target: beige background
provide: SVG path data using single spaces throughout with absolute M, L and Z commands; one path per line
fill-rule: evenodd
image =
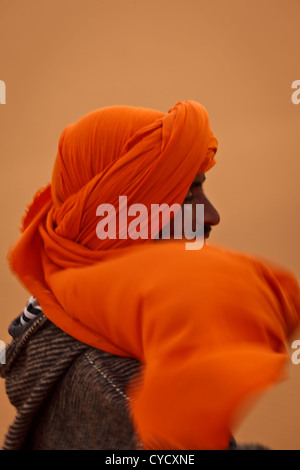
M 0 269 L 1 300 L 0 339 L 8 342 L 7 326 L 23 307 L 28 295 L 9 272 L 6 261 L 7 248 L 16 240 L 23 210 L 35 191 L 49 181 L 59 136 L 65 126 L 95 108 L 116 104 L 139 105 L 166 111 L 179 100 L 194 99 L 208 108 L 212 127 L 219 140 L 218 164 L 207 177 L 206 191 L 221 213 L 221 224 L 212 234 L 213 241 L 231 248 L 265 256 L 285 265 L 300 277 L 299 234 L 300 106 L 292 103 L 292 82 L 300 78 L 299 48 L 300 38 L 299 22 L 300 12 L 299 0 L 128 0 L 0 0 L 0 79 L 5 81 L 7 90 L 6 105 L 0 105 L 1 210 Z M 278 449 L 300 449 L 300 367 L 291 363 L 289 380 L 267 393 L 242 424 L 236 435 L 243 440 L 255 440 Z M 0 386 L 0 441 L 15 413 L 7 400 L 2 380 Z M 295 338 L 300 339 L 300 331 L 295 333 Z

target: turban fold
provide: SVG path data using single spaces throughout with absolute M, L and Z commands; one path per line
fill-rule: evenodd
M 282 377 L 287 356 L 284 342 L 299 322 L 299 286 L 293 275 L 248 256 L 209 246 L 197 251 L 187 251 L 183 241 L 153 242 L 149 239 L 134 240 L 128 237 L 100 240 L 96 235 L 98 205 L 108 203 L 117 208 L 119 195 L 127 195 L 128 204 L 141 203 L 149 210 L 144 225 L 149 228 L 151 223 L 151 204 L 181 204 L 196 174 L 206 172 L 214 165 L 217 142 L 211 130 L 206 110 L 198 102 L 178 102 L 168 113 L 141 108 L 118 106 L 94 111 L 68 127 L 62 133 L 54 166 L 51 184 L 37 193 L 23 220 L 22 235 L 10 254 L 10 265 L 24 285 L 38 300 L 46 316 L 65 332 L 92 346 L 120 356 L 134 357 L 143 363 L 141 377 L 128 389 L 133 422 L 146 448 L 185 449 L 223 449 L 228 445 L 232 426 L 239 410 L 247 398 L 269 386 Z

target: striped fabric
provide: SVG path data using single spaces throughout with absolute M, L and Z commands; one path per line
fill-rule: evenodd
M 20 316 L 20 321 L 21 325 L 25 326 L 26 325 L 32 320 L 36 318 L 41 312 L 42 311 L 36 299 L 32 296 L 27 303 L 23 311 Z
M 6 352 L 7 359 L 6 365 L 0 366 L 0 376 L 5 378 L 8 397 L 17 410 L 16 416 L 5 437 L 3 450 L 40 449 L 136 449 L 138 445 L 129 416 L 126 389 L 129 380 L 139 369 L 139 363 L 132 359 L 124 359 L 90 347 L 76 340 L 59 329 L 44 316 L 35 299 L 31 298 L 19 317 L 11 323 L 10 329 L 14 337 Z
M 43 313 L 41 308 L 38 302 L 35 297 L 31 296 L 19 316 L 11 322 L 8 330 L 10 334 L 13 338 L 19 337 L 25 333 L 26 329 L 33 325 L 34 321 Z
M 6 365 L 0 365 L 0 377 L 5 378 L 7 394 L 11 402 L 16 408 L 16 416 L 6 435 L 3 450 L 126 450 L 143 449 L 135 433 L 130 419 L 129 404 L 126 390 L 128 383 L 138 377 L 140 365 L 135 359 L 119 357 L 90 347 L 69 336 L 54 325 L 45 317 L 35 298 L 30 298 L 20 316 L 9 325 L 13 339 L 6 351 Z M 230 450 L 263 449 L 258 445 L 238 445 L 233 438 L 230 446 Z

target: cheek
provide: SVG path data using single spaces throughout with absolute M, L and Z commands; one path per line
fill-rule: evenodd
M 182 211 L 182 228 L 184 231 L 184 222 L 185 216 L 187 219 L 185 220 L 189 221 L 192 220 L 192 230 L 195 231 L 196 229 L 196 202 L 192 202 L 191 204 L 188 204 L 186 208 L 184 207 Z M 190 209 L 192 216 L 190 220 Z
M 196 229 L 196 203 L 193 203 L 192 206 L 192 228 L 194 232 Z M 199 201 L 198 204 L 200 203 Z
M 192 204 L 192 217 L 193 229 L 195 232 L 197 224 L 196 223 L 196 205 L 199 204 L 203 204 L 204 206 L 204 213 L 206 212 L 206 208 L 208 200 L 207 199 L 204 193 L 201 191 L 195 198 Z

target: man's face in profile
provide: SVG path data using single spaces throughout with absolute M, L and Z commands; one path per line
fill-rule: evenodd
M 185 216 L 187 219 L 187 211 L 191 209 L 192 213 L 191 218 L 192 231 L 197 234 L 197 223 L 200 224 L 197 220 L 196 206 L 200 204 L 204 205 L 204 240 L 209 237 L 212 227 L 220 223 L 220 215 L 216 209 L 204 193 L 203 185 L 206 178 L 204 173 L 196 175 L 182 204 L 182 212 L 180 224 L 182 233 L 184 233 L 184 226 Z M 170 225 L 170 237 L 173 238 L 175 233 L 174 224 L 174 219 L 172 219 Z M 162 233 L 160 231 L 160 239 Z
M 197 174 L 192 183 L 184 201 L 182 206 L 189 204 L 193 205 L 192 206 L 192 223 L 193 231 L 197 230 L 196 229 L 196 204 L 204 204 L 204 238 L 207 239 L 210 234 L 212 226 L 219 224 L 220 220 L 220 215 L 216 209 L 207 197 L 204 192 L 203 187 L 206 177 L 204 173 L 200 173 L 202 174 Z M 183 209 L 183 215 L 184 213 L 184 207 Z

